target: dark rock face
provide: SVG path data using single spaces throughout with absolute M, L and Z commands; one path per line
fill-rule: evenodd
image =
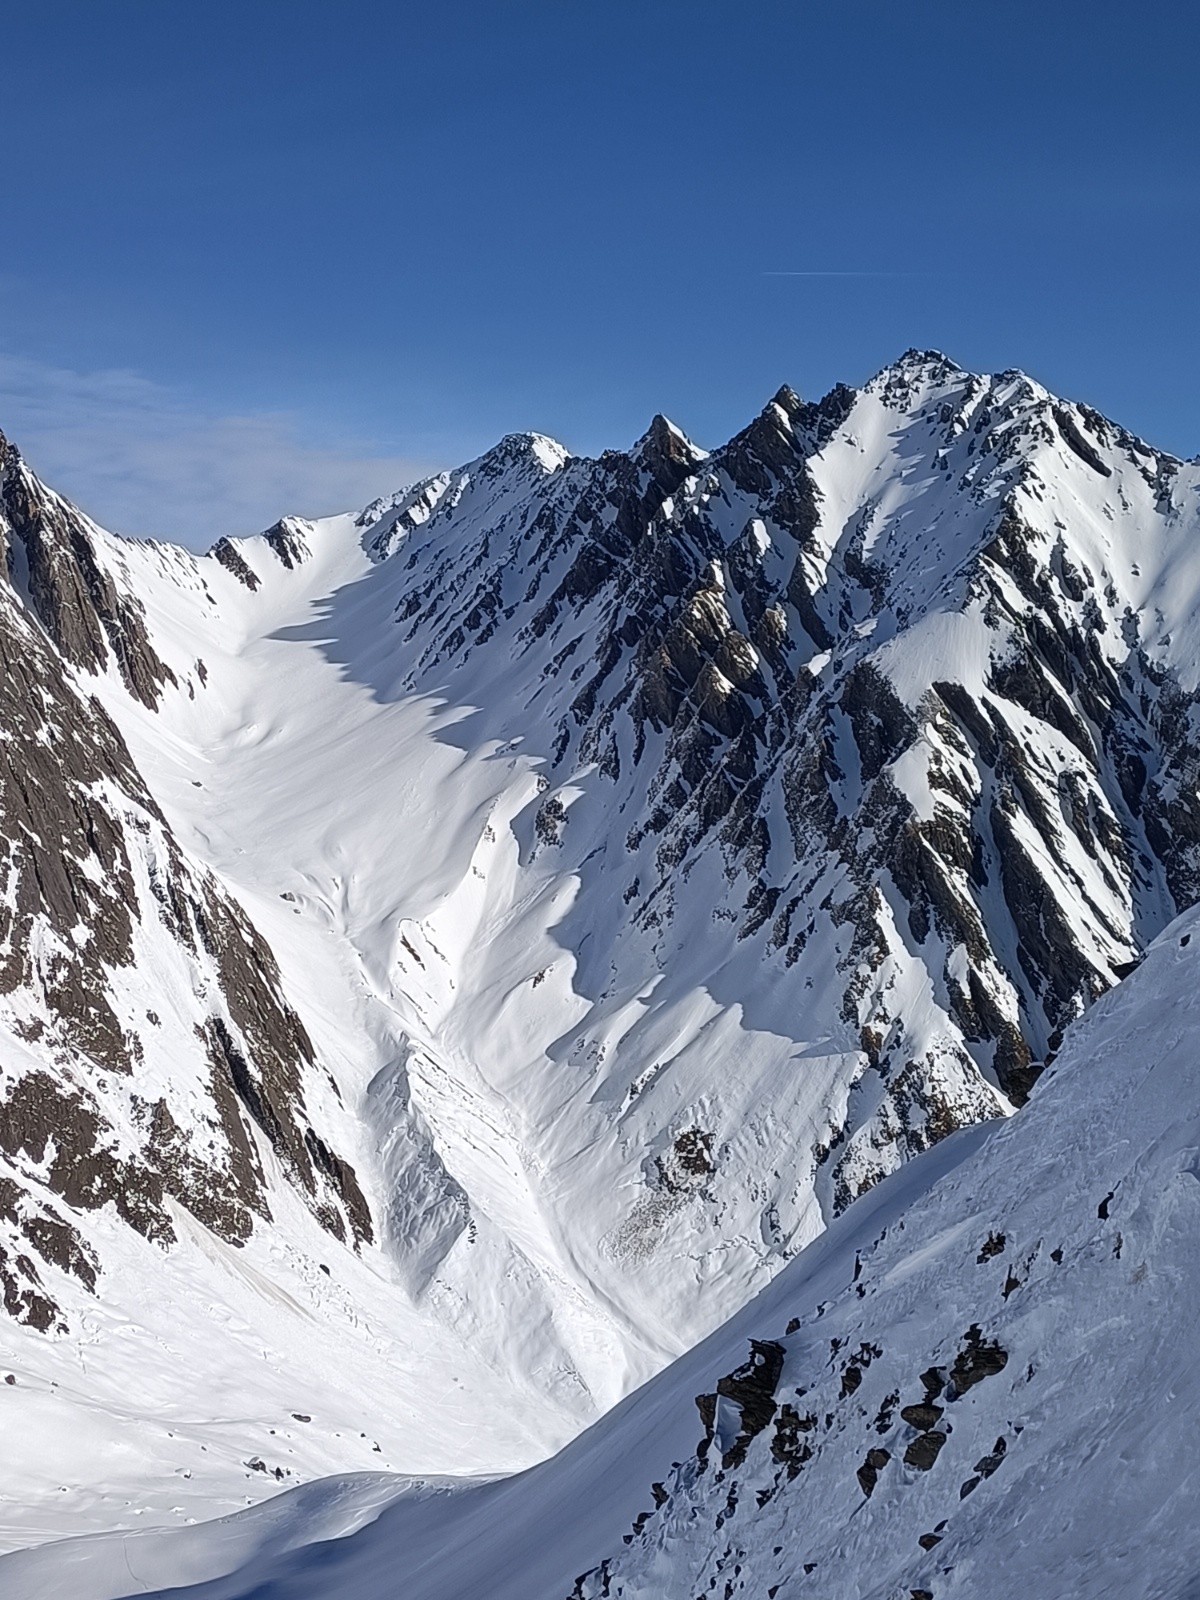
M 14 1180 L 0 1178 L 0 1220 L 19 1226 L 44 1260 L 80 1279 L 89 1290 L 94 1290 L 97 1276 L 97 1262 L 94 1254 L 75 1229 L 49 1208 L 30 1201 Z
M 739 1431 L 722 1454 L 722 1465 L 727 1468 L 739 1465 L 744 1460 L 750 1442 L 769 1425 L 776 1412 L 775 1393 L 783 1367 L 785 1349 L 779 1342 L 751 1340 L 749 1361 L 718 1381 L 715 1394 L 699 1396 L 696 1402 L 707 1432 L 698 1452 L 703 1460 L 715 1436 L 719 1398 L 723 1397 L 737 1408 L 740 1418 Z
M 1102 477 L 1110 477 L 1112 473 L 1111 468 L 1106 465 L 1093 444 L 1088 441 L 1080 427 L 1064 407 L 1054 407 L 1054 416 L 1064 439 L 1070 448 L 1085 464 Z
M 923 1432 L 933 1429 L 943 1414 L 943 1407 L 927 1402 L 903 1407 L 900 1412 L 901 1419 L 911 1426 Z
M 161 662 L 149 641 L 140 604 L 119 590 L 100 563 L 85 519 L 67 503 L 49 492 L 26 470 L 15 447 L 0 434 L 0 514 L 7 525 L 6 556 L 10 571 L 21 558 L 34 611 L 66 662 L 93 673 L 104 669 L 111 651 L 130 693 L 153 708 L 165 683 L 174 683 L 174 674 Z
M 44 1286 L 39 1269 L 27 1251 L 33 1251 L 41 1262 L 78 1278 L 87 1290 L 94 1292 L 99 1262 L 75 1228 L 48 1206 L 40 1202 L 13 1179 L 0 1176 L 0 1230 L 5 1236 L 0 1243 L 0 1296 L 7 1314 L 41 1332 L 62 1332 L 67 1327 L 62 1313 Z
M 784 1467 L 789 1480 L 796 1477 L 813 1455 L 812 1441 L 809 1437 L 817 1427 L 817 1417 L 812 1412 L 802 1415 L 796 1406 L 786 1402 L 779 1407 L 774 1435 L 771 1442 L 771 1454 L 773 1459 Z
M 264 536 L 267 545 L 284 567 L 290 570 L 300 566 L 311 554 L 306 540 L 304 525 L 294 518 L 284 518 L 271 527 Z
M 929 1471 L 935 1463 L 941 1450 L 946 1443 L 947 1435 L 939 1430 L 931 1430 L 921 1434 L 908 1445 L 904 1457 L 904 1464 L 922 1471 Z
M 228 538 L 222 538 L 213 547 L 210 553 L 218 562 L 235 576 L 245 587 L 254 592 L 260 588 L 260 580 L 233 544 Z
M 964 1336 L 964 1346 L 955 1359 L 950 1370 L 952 1398 L 959 1398 L 980 1382 L 1003 1371 L 1008 1361 L 1008 1354 L 996 1341 L 986 1339 L 977 1325 L 973 1325 Z
M 112 1200 L 123 1219 L 150 1237 L 165 1241 L 173 1235 L 162 1206 L 164 1190 L 161 1177 L 149 1166 L 136 1161 L 123 1161 L 106 1148 L 104 1119 L 97 1101 L 81 1092 L 71 1093 L 45 1072 L 35 1071 L 16 1081 L 3 1106 L 3 1138 L 0 1149 L 17 1163 L 24 1157 L 39 1167 L 51 1156 L 45 1181 L 48 1188 L 77 1210 L 94 1210 Z
M 857 1470 L 857 1478 L 863 1494 L 869 1498 L 874 1491 L 880 1473 L 891 1459 L 890 1454 L 886 1449 L 876 1447 L 869 1450 L 863 1463 Z
M 0 583 L 0 716 L 10 737 L 0 743 L 0 784 L 4 826 L 0 838 L 0 872 L 9 891 L 0 905 L 0 996 L 35 982 L 48 1003 L 52 1021 L 81 1049 L 112 1071 L 127 1070 L 130 1052 L 126 1037 L 106 995 L 105 966 L 127 966 L 132 959 L 134 889 L 124 823 L 93 796 L 106 779 L 117 784 L 146 826 L 161 819 L 134 768 L 120 735 L 96 702 L 84 700 L 68 684 L 58 659 L 20 613 L 11 592 Z M 52 949 L 38 956 L 34 928 L 42 920 L 56 936 Z M 73 944 L 72 932 L 80 924 L 89 932 L 82 945 Z
M 0 1245 L 0 1300 L 6 1313 L 16 1321 L 27 1325 L 39 1332 L 66 1331 L 58 1305 L 43 1291 L 41 1278 L 32 1260 L 24 1253 L 11 1256 L 4 1246 Z

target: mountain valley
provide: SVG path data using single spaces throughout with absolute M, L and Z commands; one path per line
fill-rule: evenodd
M 212 1581 L 211 1594 L 384 1594 L 407 1547 L 410 1595 L 602 1596 L 803 1593 L 968 1595 L 988 1563 L 1014 1588 L 1059 1565 L 1048 1593 L 1186 1595 L 1200 1560 L 1182 1538 L 1155 1569 L 1151 1502 L 1174 1530 L 1195 1480 L 1180 1430 L 1195 1413 L 1179 1347 L 1193 1243 L 1189 910 L 1200 894 L 1200 464 L 1171 457 L 1017 372 L 980 376 L 914 350 L 864 384 L 808 403 L 784 387 L 734 440 L 704 451 L 661 416 L 631 449 L 584 459 L 532 433 L 344 517 L 284 519 L 257 539 L 218 538 L 207 554 L 107 534 L 0 443 L 0 1374 L 14 1452 L 0 1458 L 1 1593 L 102 1599 Z M 1115 1564 L 1088 1587 L 1083 1493 L 1113 1516 Z M 1009 1566 L 1004 1529 L 1030 1519 Z

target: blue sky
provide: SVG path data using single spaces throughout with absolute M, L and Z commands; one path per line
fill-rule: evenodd
M 1200 452 L 1200 120 L 1195 113 L 1200 27 L 1194 7 L 1164 0 L 1137 8 L 1094 0 L 908 1 L 512 0 L 369 3 L 365 0 L 41 0 L 3 6 L 4 240 L 0 269 L 0 423 L 41 470 L 113 526 L 205 543 L 224 531 L 252 531 L 285 510 L 320 512 L 356 503 L 423 470 L 469 457 L 506 431 L 537 428 L 584 452 L 630 441 L 661 408 L 706 445 L 728 437 L 786 380 L 808 395 L 863 378 L 910 345 L 935 346 L 976 370 L 1019 366 L 1185 456 Z

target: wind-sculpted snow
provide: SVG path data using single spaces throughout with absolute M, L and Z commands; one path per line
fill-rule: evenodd
M 110 538 L 10 461 L 5 501 L 14 659 L 53 687 L 21 690 L 16 773 L 49 764 L 49 856 L 67 863 L 68 899 L 42 886 L 10 951 L 36 951 L 52 934 L 58 966 L 21 966 L 3 1062 L 13 1081 L 43 1083 L 41 1121 L 87 1088 L 88 1144 L 117 1176 L 87 1199 L 54 1179 L 44 1138 L 11 1151 L 11 1318 L 0 1319 L 19 1389 L 46 1396 L 64 1429 L 82 1406 L 107 1441 L 129 1428 L 127 1487 L 92 1504 L 92 1526 L 128 1522 L 142 1482 L 156 1521 L 232 1509 L 275 1484 L 325 1470 L 507 1471 L 547 1452 L 734 1313 L 861 1195 L 949 1134 L 1020 1106 L 1069 1025 L 1123 973 L 1200 886 L 1197 501 L 1200 473 L 1015 373 L 982 378 L 915 351 L 865 385 L 807 404 L 785 388 L 734 441 L 706 453 L 662 417 L 630 451 L 579 459 L 540 435 L 512 435 L 482 458 L 341 519 L 284 519 L 259 540 L 220 540 L 208 557 Z M 157 1273 L 155 1394 L 112 1421 L 140 1315 L 114 1284 L 140 1280 Z M 25 1497 L 12 1540 L 69 1529 L 89 1498 L 66 1452 Z M 179 1409 L 198 1417 L 217 1361 L 229 1406 L 219 1451 L 168 1444 Z M 163 1223 L 131 1238 L 120 1211 L 145 1183 L 161 1187 Z M 90 1380 L 68 1398 L 47 1388 L 86 1348 Z M 277 1396 L 259 1403 L 264 1348 L 287 1370 Z M 50 980 L 60 970 L 89 1000 L 74 1016 Z M 186 1498 L 150 1491 L 165 1473 L 191 1474 Z M 173 1310 L 199 1284 L 204 1312 Z M 364 1361 L 379 1419 L 364 1414 Z M 128 1319 L 87 1320 L 120 1302 Z

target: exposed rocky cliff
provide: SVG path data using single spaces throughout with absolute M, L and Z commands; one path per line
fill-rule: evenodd
M 87 684 L 114 661 L 129 693 L 151 708 L 173 674 L 154 653 L 136 599 L 117 590 L 86 520 L 29 475 L 14 448 L 0 439 L 0 526 L 6 558 L 0 584 L 0 1009 L 11 1043 L 0 1064 L 0 1216 L 9 1231 L 4 1260 L 6 1309 L 45 1330 L 62 1320 L 44 1279 L 47 1263 L 96 1288 L 97 1260 L 68 1218 L 112 1204 L 127 1224 L 165 1245 L 175 1236 L 166 1201 L 175 1198 L 222 1238 L 239 1243 L 271 1210 L 256 1129 L 325 1226 L 340 1237 L 371 1238 L 370 1212 L 353 1173 L 312 1127 L 305 1113 L 304 1076 L 317 1066 L 306 1030 L 281 992 L 276 960 L 241 908 L 207 871 L 187 859 L 132 761 L 124 739 Z

